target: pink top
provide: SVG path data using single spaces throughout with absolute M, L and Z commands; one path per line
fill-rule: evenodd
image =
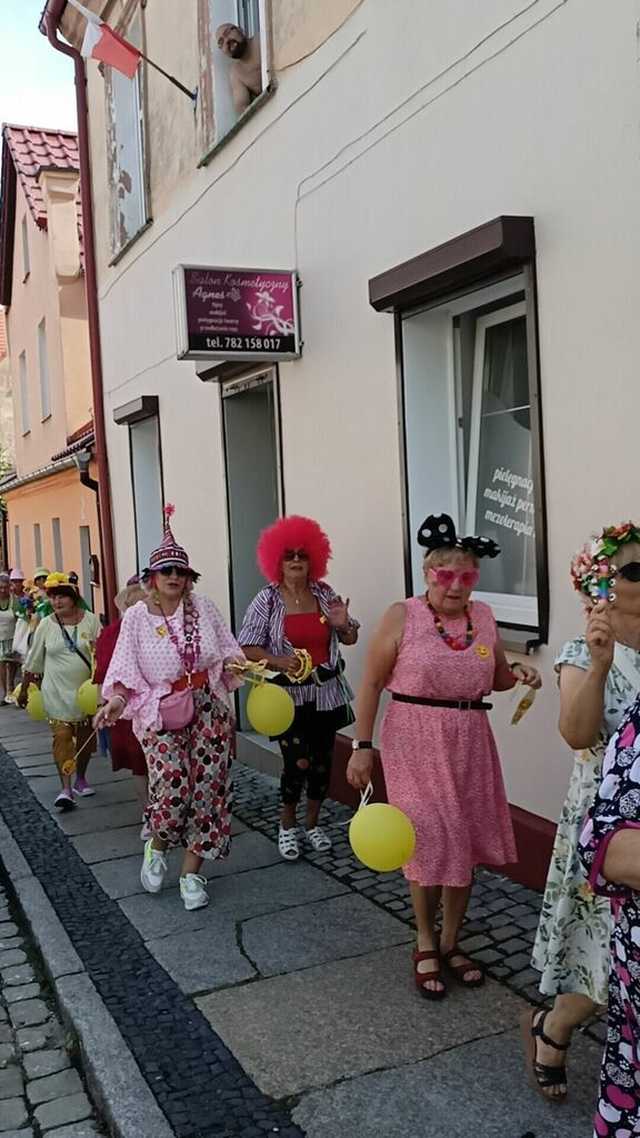
M 121 684 L 130 694 L 124 716 L 132 720 L 133 731 L 140 739 L 148 729 L 160 729 L 159 700 L 171 691 L 172 683 L 184 674 L 184 667 L 176 649 L 169 636 L 164 618 L 150 613 L 145 602 L 140 601 L 125 612 L 116 646 L 101 689 L 106 701 L 114 694 L 114 685 Z M 224 661 L 243 658 L 242 650 L 228 629 L 216 605 L 206 597 L 194 596 L 199 618 L 200 654 L 196 670 L 208 670 L 210 687 L 214 694 L 221 698 L 242 683 L 238 678 L 223 672 Z M 184 648 L 183 609 L 182 602 L 171 619 L 180 647 Z

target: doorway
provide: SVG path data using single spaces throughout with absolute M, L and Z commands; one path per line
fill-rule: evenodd
M 256 544 L 260 531 L 281 515 L 283 508 L 280 444 L 278 379 L 275 369 L 249 375 L 222 385 L 222 399 L 230 555 L 230 580 L 232 627 L 238 633 L 247 605 L 265 583 L 258 569 L 256 561 Z M 239 699 L 239 728 L 246 729 L 246 690 L 242 689 Z

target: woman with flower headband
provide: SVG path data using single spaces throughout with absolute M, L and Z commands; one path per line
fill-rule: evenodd
M 570 784 L 557 830 L 533 954 L 533 966 L 541 972 L 540 991 L 555 998 L 550 1010 L 534 1010 L 522 1018 L 531 1076 L 540 1092 L 555 1104 L 567 1099 L 566 1055 L 574 1030 L 607 1002 L 611 924 L 608 901 L 595 896 L 589 886 L 578 853 L 579 834 L 600 783 L 605 746 L 640 688 L 640 528 L 630 522 L 606 528 L 575 555 L 571 565 L 571 579 L 588 612 L 585 633 L 565 644 L 556 661 L 560 692 L 560 733 L 576 754 Z
M 392 692 L 381 727 L 381 756 L 389 802 L 403 810 L 414 824 L 417 839 L 414 855 L 403 870 L 410 883 L 418 940 L 413 962 L 415 983 L 422 997 L 437 1001 L 446 995 L 441 964 L 466 988 L 483 984 L 483 972 L 459 949 L 457 941 L 468 903 L 476 864 L 504 865 L 518 860 L 497 750 L 486 711 L 492 706 L 483 698 L 492 691 L 511 690 L 519 680 L 535 689 L 541 682 L 535 667 L 507 662 L 490 606 L 470 599 L 479 578 L 479 559 L 499 555 L 497 544 L 483 537 L 458 538 L 450 516 L 428 517 L 419 530 L 418 542 L 426 551 L 424 560 L 425 594 L 391 605 L 372 639 L 357 702 L 356 736 L 346 777 L 355 788 L 363 790 L 371 778 L 373 761 L 372 734 L 383 688 Z M 438 939 L 435 920 L 442 902 L 442 931 Z
M 261 533 L 257 549 L 258 564 L 269 584 L 257 594 L 248 609 L 238 638 L 249 660 L 266 660 L 269 667 L 282 673 L 282 680 L 295 704 L 295 717 L 291 728 L 278 739 L 283 759 L 281 783 L 281 816 L 278 841 L 280 855 L 291 862 L 300 856 L 300 840 L 295 811 L 306 787 L 306 839 L 313 850 L 321 852 L 331 848 L 331 838 L 318 823 L 321 804 L 328 791 L 336 732 L 354 720 L 349 703 L 353 695 L 342 675 L 344 667 L 339 647 L 357 642 L 359 624 L 348 613 L 349 601 L 344 602 L 324 579 L 331 554 L 330 540 L 318 524 L 310 518 L 293 515 L 279 519 Z M 290 681 L 300 676 L 301 653 L 310 657 L 309 674 L 298 684 Z
M 166 505 L 163 542 L 152 553 L 143 577 L 149 595 L 126 610 L 102 689 L 106 702 L 93 721 L 97 728 L 113 726 L 122 716 L 129 720 L 145 754 L 149 778 L 146 823 L 152 835 L 145 844 L 140 883 L 148 893 L 160 892 L 168 867 L 165 853 L 174 846 L 184 848 L 179 892 L 187 911 L 207 906 L 206 878 L 200 874 L 203 861 L 227 857 L 230 847 L 231 765 L 235 739 L 235 725 L 228 701 L 228 692 L 242 683 L 226 669 L 229 663 L 245 659 L 213 601 L 192 592 L 199 575 L 190 565 L 188 553 L 176 543 L 169 524 L 174 507 Z

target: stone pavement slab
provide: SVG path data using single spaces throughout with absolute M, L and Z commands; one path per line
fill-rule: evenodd
M 220 861 L 205 861 L 200 872 L 209 879 L 226 876 L 282 862 L 275 844 L 263 836 L 251 831 L 238 833 L 232 845 L 230 857 Z M 105 892 L 112 898 L 119 899 L 144 892 L 140 880 L 140 870 L 143 845 L 141 841 L 138 855 L 119 859 L 113 862 L 100 862 L 92 865 L 92 871 Z M 164 885 L 165 889 L 177 886 L 180 872 L 180 858 L 174 854 L 169 860 L 169 866 Z
M 196 999 L 196 1003 L 261 1089 L 277 1099 L 397 1063 L 411 1063 L 486 1034 L 497 1034 L 516 1025 L 522 1006 L 519 999 L 493 982 L 469 993 L 454 988 L 444 1002 L 436 1004 L 418 1000 L 413 984 L 409 949 L 404 945 L 235 988 Z
M 31 770 L 35 768 L 45 767 L 53 765 L 51 753 L 50 749 L 39 753 L 29 749 L 22 755 L 16 755 L 13 760 L 19 769 L 29 768 Z
M 300 862 L 293 864 L 280 864 L 219 879 L 210 888 L 211 904 L 206 908 L 186 913 L 179 900 L 177 890 L 170 889 L 154 896 L 143 894 L 124 899 L 119 902 L 121 909 L 145 940 L 211 927 L 224 917 L 240 920 L 255 916 L 346 892 L 346 887 L 305 863 Z
M 127 801 L 109 805 L 100 803 L 95 797 L 80 801 L 75 810 L 68 813 L 56 813 L 56 817 L 61 829 L 69 835 L 78 835 L 96 833 L 136 825 L 140 832 L 142 809 L 139 801 Z
M 71 839 L 81 858 L 88 864 L 129 856 L 133 854 L 142 852 L 140 833 L 141 826 L 139 822 L 134 826 L 127 826 L 102 832 L 83 834 Z
M 520 1138 L 527 1133 L 542 1138 L 589 1138 L 594 1106 L 594 1087 L 600 1056 L 598 1045 L 579 1038 L 572 1048 L 570 1066 L 571 1099 L 561 1107 L 552 1108 L 527 1084 L 518 1033 L 510 1032 L 464 1044 L 415 1064 L 350 1079 L 330 1089 L 314 1091 L 304 1096 L 294 1111 L 293 1117 L 309 1138 L 369 1138 L 376 1133 L 391 1138 L 446 1138 L 451 1134 L 467 1138 Z
M 90 799 L 85 799 L 78 805 L 77 810 L 84 812 L 86 808 L 97 808 L 137 800 L 135 785 L 131 778 L 117 779 L 113 776 L 100 783 L 96 782 L 94 769 L 90 768 L 90 779 L 96 790 L 96 795 Z M 59 815 L 54 806 L 54 799 L 61 786 L 57 774 L 50 777 L 37 777 L 30 780 L 30 786 L 35 796 L 53 816 Z
M 203 930 L 166 936 L 146 942 L 148 949 L 185 992 L 192 994 L 214 990 L 255 978 L 258 974 L 238 944 L 235 921 L 220 917 L 213 925 Z
M 92 1112 L 91 1103 L 83 1091 L 76 1094 L 46 1103 L 37 1107 L 35 1111 L 35 1118 L 41 1129 L 45 1132 L 57 1127 L 89 1118 Z
M 414 933 L 408 926 L 356 894 L 351 893 L 314 904 L 302 905 L 282 912 L 247 920 L 242 924 L 241 937 L 244 950 L 263 976 L 290 972 L 338 959 L 363 955 L 381 948 L 414 940 Z

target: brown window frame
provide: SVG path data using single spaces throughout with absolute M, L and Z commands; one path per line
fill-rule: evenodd
M 376 311 L 394 313 L 397 384 L 399 407 L 399 433 L 402 491 L 405 584 L 407 595 L 412 591 L 411 552 L 415 535 L 409 532 L 409 511 L 405 382 L 403 356 L 403 320 L 413 308 L 462 296 L 480 286 L 494 284 L 518 273 L 523 274 L 526 312 L 528 374 L 531 410 L 532 460 L 534 487 L 534 511 L 538 616 L 537 627 L 498 621 L 509 647 L 528 651 L 549 641 L 549 582 L 543 432 L 541 403 L 536 268 L 535 226 L 533 217 L 501 216 L 377 275 L 369 281 L 369 302 Z

